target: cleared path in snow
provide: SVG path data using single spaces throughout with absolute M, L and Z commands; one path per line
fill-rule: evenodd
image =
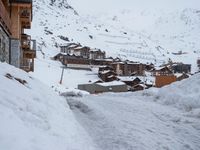
M 67 99 L 69 104 L 75 115 L 77 119 L 89 134 L 92 138 L 94 142 L 100 149 L 105 150 L 173 150 L 200 150 L 200 121 L 194 118 L 187 117 L 181 111 L 171 107 L 158 104 L 154 102 L 145 101 L 143 97 L 139 97 L 121 94 L 105 94 L 100 96 L 88 96 L 83 98 L 79 98 Z

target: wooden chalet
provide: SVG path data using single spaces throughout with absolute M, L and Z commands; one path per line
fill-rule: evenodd
M 114 71 L 118 74 L 116 75 L 124 76 L 128 76 L 134 73 L 134 75 L 144 75 L 145 67 L 145 65 L 140 63 L 128 62 L 115 62 L 110 65 L 114 68 Z
M 101 49 L 91 49 L 89 53 L 91 53 L 89 55 L 89 59 L 95 60 L 98 59 L 105 59 L 106 55 L 106 53 L 105 52 L 100 50 Z
M 98 75 L 101 80 L 105 82 L 109 82 L 112 81 L 117 80 L 116 74 L 117 75 L 114 71 L 112 67 L 108 66 L 101 66 L 103 67 L 99 67 Z
M 3 61 L 9 62 L 9 63 L 26 71 L 34 71 L 34 59 L 36 56 L 36 42 L 35 40 L 31 40 L 30 36 L 24 33 L 25 28 L 26 29 L 30 29 L 31 27 L 32 15 L 32 0 L 0 0 L 0 45 L 2 44 L 3 42 L 3 48 L 0 46 L 1 50 L 4 53 L 0 54 L 0 60 Z
M 116 80 L 117 80 L 116 74 L 117 75 L 114 71 L 108 70 L 104 70 L 106 71 L 99 72 L 98 75 L 101 80 L 105 82 L 110 82 Z
M 155 86 L 159 88 L 172 83 L 177 81 L 177 80 L 175 75 L 159 75 L 155 77 Z
M 67 66 L 69 64 L 73 64 L 86 65 L 90 65 L 90 60 L 81 56 L 72 55 L 66 54 L 68 55 L 61 55 L 59 56 L 60 60 L 63 64 Z
M 120 80 L 121 81 L 125 83 L 127 83 L 125 84 L 131 87 L 135 87 L 133 86 L 140 84 L 142 82 L 140 78 L 136 77 L 118 77 Z
M 70 44 L 60 46 L 60 51 L 61 53 L 65 53 L 71 55 L 75 54 L 74 53 L 74 49 L 78 47 L 80 47 L 82 46 L 78 43 L 68 43 Z
M 183 74 L 175 74 L 177 79 L 177 81 L 181 81 L 181 80 L 189 78 L 189 75 L 185 73 L 181 73 Z
M 98 66 L 111 66 L 112 62 L 113 64 L 113 59 L 107 58 L 103 59 L 99 59 L 91 60 L 91 64 Z
M 191 64 L 175 63 L 177 64 L 173 64 L 171 67 L 172 72 L 173 70 L 173 73 L 190 73 L 191 71 Z
M 164 66 L 162 67 L 155 67 L 152 71 L 151 69 L 152 75 L 153 76 L 162 76 L 173 75 L 173 72 L 168 68 L 170 67 Z
M 142 84 L 138 84 L 134 86 L 131 88 L 131 91 L 135 92 L 133 91 L 139 91 L 144 90 L 148 87 L 146 85 Z
M 108 66 L 100 66 L 98 72 L 100 73 L 104 71 L 111 70 L 109 71 L 114 71 L 114 69 L 112 67 Z

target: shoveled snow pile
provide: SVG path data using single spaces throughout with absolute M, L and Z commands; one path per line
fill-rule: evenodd
M 156 95 L 156 100 L 168 105 L 173 105 L 181 109 L 183 109 L 187 111 L 190 111 L 194 109 L 199 109 L 199 118 L 200 116 L 200 74 L 197 74 L 192 77 L 188 79 L 181 82 L 178 82 L 174 84 L 172 84 L 159 90 L 157 96 Z
M 196 74 L 188 79 L 166 86 L 160 89 L 151 89 L 144 92 L 146 93 L 142 93 L 148 96 L 153 96 L 153 100 L 163 104 L 173 106 L 182 110 L 186 112 L 190 112 L 191 113 L 197 117 L 200 117 L 200 74 Z
M 65 99 L 57 95 L 50 89 L 37 80 L 33 78 L 25 72 L 8 65 L 9 64 L 0 63 L 0 112 L 0 149 L 3 150 L 48 150 L 53 150 L 57 149 L 62 150 L 84 150 L 82 149 L 88 150 L 89 149 L 94 150 L 95 148 L 92 143 L 90 138 L 80 125 L 76 121 Z

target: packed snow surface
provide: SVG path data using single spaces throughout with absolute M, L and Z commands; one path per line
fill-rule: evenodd
M 200 74 L 198 74 L 185 81 L 176 83 L 176 84 L 168 86 L 162 89 L 153 89 L 135 93 L 125 93 L 117 94 L 111 93 L 99 95 L 90 95 L 83 98 L 66 98 L 77 119 L 93 139 L 94 142 L 103 150 L 178 150 L 200 150 L 200 92 Z

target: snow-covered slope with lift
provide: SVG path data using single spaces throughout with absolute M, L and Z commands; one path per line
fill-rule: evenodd
M 116 13 L 95 15 L 84 15 L 80 14 L 69 5 L 66 0 L 56 0 L 51 5 L 51 1 L 47 0 L 40 1 L 34 1 L 34 16 L 32 29 L 30 32 L 33 38 L 37 39 L 42 49 L 43 46 L 53 49 L 57 52 L 59 45 L 69 42 L 78 42 L 84 45 L 95 48 L 99 48 L 107 52 L 107 56 L 119 57 L 123 59 L 129 59 L 135 61 L 154 63 L 158 65 L 162 64 L 170 59 L 176 62 L 182 61 L 183 62 L 192 64 L 192 71 L 196 72 L 196 61 L 200 51 L 199 39 L 200 35 L 200 14 L 198 10 L 192 9 L 184 9 L 175 11 L 153 10 L 144 10 L 139 11 L 127 10 L 120 11 Z M 180 51 L 187 54 L 180 55 L 179 56 L 171 54 Z M 79 4 L 85 6 L 84 2 Z

